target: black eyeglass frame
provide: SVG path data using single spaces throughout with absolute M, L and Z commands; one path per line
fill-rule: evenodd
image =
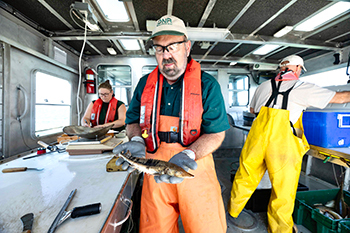
M 152 46 L 156 53 L 161 54 L 163 54 L 165 50 L 170 53 L 171 53 L 168 49 L 168 47 L 173 45 L 178 44 L 186 43 L 189 40 L 182 40 L 184 41 L 175 42 L 168 44 L 170 45 L 164 46 L 156 44 L 153 44 Z M 162 52 L 160 53 L 161 52 L 157 52 L 156 47 L 160 47 L 162 48 Z

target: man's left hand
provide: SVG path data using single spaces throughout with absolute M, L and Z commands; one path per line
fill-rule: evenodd
M 174 155 L 168 162 L 175 164 L 187 171 L 190 169 L 194 170 L 197 169 L 197 165 L 198 166 L 194 159 L 191 159 L 185 152 L 181 152 L 179 153 Z M 180 183 L 185 179 L 179 177 L 171 176 L 164 174 L 165 175 L 155 176 L 154 177 L 154 178 L 157 183 L 161 183 L 162 182 L 174 184 Z

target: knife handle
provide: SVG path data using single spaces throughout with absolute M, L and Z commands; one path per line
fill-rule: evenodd
M 26 171 L 27 169 L 27 167 L 19 167 L 15 168 L 7 168 L 2 170 L 3 173 L 16 172 Z
M 25 230 L 27 231 L 23 231 L 22 233 L 31 233 L 31 230 Z
M 96 204 L 85 205 L 87 206 L 76 207 L 72 210 L 71 217 L 71 218 L 75 218 L 83 216 L 91 215 L 100 213 L 101 209 L 101 203 L 94 203 Z

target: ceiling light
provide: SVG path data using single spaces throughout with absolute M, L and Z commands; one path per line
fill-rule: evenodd
M 237 62 L 232 62 L 228 65 L 233 66 L 237 64 Z
M 286 26 L 280 30 L 273 35 L 273 36 L 277 38 L 281 37 L 290 32 L 293 28 L 293 26 Z
M 138 40 L 134 39 L 121 39 L 119 40 L 125 50 L 140 50 L 140 46 L 139 45 Z
M 107 20 L 115 22 L 128 22 L 130 19 L 126 10 L 123 2 L 122 1 L 112 0 L 96 0 L 103 14 Z
M 146 20 L 146 27 L 147 31 L 153 32 L 152 31 L 154 30 L 156 23 L 156 21 L 154 20 Z
M 253 54 L 258 55 L 264 55 L 278 48 L 279 47 L 280 47 L 279 45 L 267 44 L 268 45 L 264 45 L 260 47 L 256 50 L 253 53 Z
M 107 50 L 110 55 L 116 55 L 117 53 L 113 47 L 108 47 Z
M 335 18 L 335 17 L 339 16 L 350 9 L 350 2 L 337 2 L 337 3 L 318 13 L 313 16 L 300 24 L 296 27 L 295 26 L 294 30 L 299 31 L 311 31 L 315 29 L 323 24 L 328 21 Z
M 199 43 L 201 49 L 208 49 L 210 46 L 211 45 L 210 42 L 203 42 L 205 41 Z
M 225 39 L 228 34 L 229 36 L 230 31 L 226 28 L 202 28 L 186 27 L 188 35 L 188 39 L 196 41 L 216 41 Z M 153 20 L 147 20 L 146 23 L 146 30 L 152 32 L 155 27 L 157 21 Z
M 190 40 L 201 41 L 216 41 L 225 39 L 226 37 L 230 32 L 228 29 L 224 28 L 198 28 L 189 27 L 185 28 L 187 29 L 188 36 Z

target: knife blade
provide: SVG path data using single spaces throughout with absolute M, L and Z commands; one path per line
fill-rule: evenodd
M 18 172 L 20 172 L 30 170 L 42 171 L 45 168 L 36 168 L 20 167 L 15 167 L 13 168 L 7 168 L 2 170 L 3 173 Z
M 29 213 L 21 217 L 21 220 L 23 224 L 23 229 L 22 233 L 31 233 L 32 227 L 33 225 L 34 215 L 33 213 Z

